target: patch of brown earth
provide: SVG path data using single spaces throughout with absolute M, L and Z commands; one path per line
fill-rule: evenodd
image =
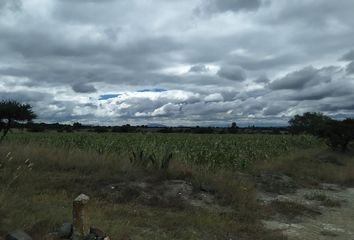
M 158 183 L 140 182 L 135 181 L 131 182 L 125 182 L 114 184 L 107 186 L 101 190 L 101 195 L 107 199 L 115 203 L 133 202 L 135 201 L 146 205 L 162 207 L 175 207 L 182 208 L 187 206 L 203 208 L 204 209 L 221 212 L 229 212 L 233 210 L 228 207 L 221 206 L 217 203 L 216 198 L 212 193 L 194 188 L 192 184 L 183 180 L 166 180 Z

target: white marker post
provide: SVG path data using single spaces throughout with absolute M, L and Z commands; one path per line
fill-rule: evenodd
M 86 210 L 86 206 L 90 199 L 87 195 L 83 194 L 80 194 L 73 202 L 73 240 L 83 240 L 84 238 L 89 232 L 88 222 L 87 217 Z

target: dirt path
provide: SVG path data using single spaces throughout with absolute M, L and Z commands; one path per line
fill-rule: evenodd
M 322 240 L 332 239 L 345 240 L 354 239 L 354 188 L 341 189 L 337 186 L 325 186 L 324 189 L 316 190 L 304 189 L 300 189 L 294 194 L 290 194 L 273 196 L 262 193 L 259 198 L 266 204 L 275 201 L 285 201 L 298 203 L 321 213 L 320 215 L 309 217 L 311 216 L 300 216 L 294 220 L 290 221 L 283 217 L 276 214 L 270 219 L 264 221 L 264 225 L 269 229 L 282 231 L 290 240 L 294 239 L 311 240 L 315 239 Z M 326 196 L 336 202 L 340 202 L 340 207 L 332 207 L 324 206 L 322 201 L 310 200 L 308 196 L 314 196 L 312 195 L 322 196 Z

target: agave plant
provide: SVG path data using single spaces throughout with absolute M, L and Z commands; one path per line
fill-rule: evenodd
M 145 169 L 152 168 L 158 170 L 167 170 L 169 167 L 169 165 L 173 155 L 172 152 L 166 150 L 164 154 L 160 157 L 158 156 L 154 153 L 150 154 L 143 151 L 145 150 L 133 150 L 130 157 L 130 161 L 133 166 L 140 167 Z
M 151 159 L 151 154 L 150 156 L 143 152 L 145 151 L 141 150 L 132 150 L 131 153 L 130 159 L 130 163 L 135 167 L 148 168 L 150 162 L 152 158 Z

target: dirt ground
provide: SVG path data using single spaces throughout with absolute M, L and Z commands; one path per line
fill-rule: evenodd
M 306 240 L 311 240 L 316 239 L 321 240 L 334 239 L 343 240 L 354 239 L 354 188 L 342 188 L 336 185 L 322 184 L 319 189 L 299 189 L 294 193 L 278 195 L 260 192 L 258 198 L 265 206 L 276 202 L 304 205 L 309 212 L 315 214 L 306 214 L 306 212 L 297 215 L 295 214 L 291 217 L 280 214 L 274 214 L 269 219 L 263 220 L 263 223 L 269 230 L 280 231 L 291 240 L 299 239 Z

